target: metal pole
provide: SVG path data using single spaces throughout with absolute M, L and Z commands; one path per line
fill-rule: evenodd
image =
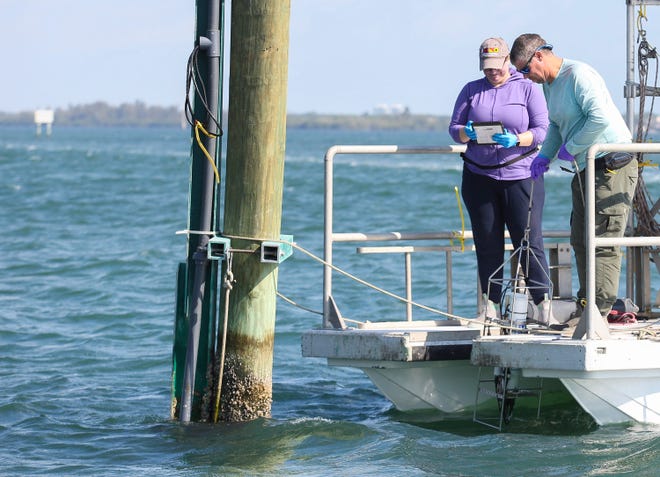
M 626 121 L 633 138 L 635 137 L 634 130 L 635 124 L 634 120 L 635 108 L 635 100 L 637 88 L 635 85 L 635 41 L 634 34 L 635 28 L 634 5 L 627 1 L 627 17 L 626 54 L 627 52 L 626 65 L 626 86 L 624 89 L 624 95 L 626 98 Z M 627 266 L 626 271 L 626 296 L 633 297 L 636 291 L 635 278 L 638 274 L 640 269 L 634 257 L 638 257 L 641 251 L 634 249 L 625 249 Z M 634 214 L 630 214 L 629 221 L 629 225 L 633 225 Z
M 412 321 L 412 273 L 411 252 L 405 252 L 405 277 L 406 299 L 407 300 L 406 307 L 406 316 L 408 322 Z
M 193 235 L 189 255 L 189 262 L 193 278 L 193 285 L 190 291 L 189 310 L 189 328 L 180 414 L 180 422 L 187 422 L 191 421 L 199 348 L 200 334 L 209 266 L 206 252 L 209 238 L 208 234 Z M 203 80 L 206 91 L 206 105 L 209 111 L 199 111 L 199 101 L 196 102 L 195 118 L 205 125 L 206 130 L 218 134 L 216 122 L 220 120 L 218 113 L 219 92 L 221 80 L 219 70 L 221 51 L 221 35 L 219 30 L 222 0 L 207 0 L 207 27 L 206 36 L 198 39 L 202 52 L 205 56 L 206 70 Z M 195 201 L 199 207 L 197 218 L 197 231 L 210 232 L 213 227 L 215 189 L 214 183 L 215 177 L 212 166 L 196 147 L 197 155 L 193 154 L 193 161 L 202 161 L 201 172 L 201 187 L 197 192 L 191 188 L 191 202 Z M 216 137 L 204 135 L 202 141 L 207 151 L 213 152 L 214 157 L 217 150 Z M 205 0 L 199 0 L 199 10 Z M 191 207 L 191 224 L 193 211 Z
M 586 219 L 586 246 L 587 250 L 586 265 L 587 269 L 586 273 L 587 281 L 587 305 L 584 311 L 586 314 L 586 331 L 587 339 L 595 339 L 595 318 L 592 314 L 597 310 L 595 296 L 595 247 L 594 243 L 595 227 L 595 192 L 594 188 L 595 180 L 594 159 L 596 153 L 599 149 L 597 144 L 589 148 L 586 160 L 586 171 L 585 175 L 586 181 L 585 213 Z
M 624 89 L 624 95 L 626 99 L 626 122 L 631 132 L 634 131 L 634 105 L 636 93 L 635 80 L 635 43 L 634 34 L 635 28 L 634 5 L 628 0 L 626 10 L 627 29 L 626 42 L 626 81 Z
M 332 291 L 332 271 L 331 267 L 333 259 L 332 253 L 333 249 L 333 163 L 334 157 L 337 151 L 337 146 L 333 146 L 325 153 L 324 168 L 324 172 L 325 176 L 324 181 L 324 260 L 326 263 L 323 268 L 323 328 L 330 328 L 330 298 Z
M 446 262 L 446 278 L 447 300 L 447 307 L 448 313 L 453 313 L 453 261 L 451 251 L 445 252 Z
M 660 153 L 660 144 L 644 143 L 632 143 L 630 144 L 594 144 L 588 150 L 586 159 L 585 192 L 585 215 L 586 223 L 585 234 L 586 242 L 587 294 L 587 306 L 584 311 L 586 315 L 586 331 L 587 339 L 596 339 L 598 325 L 595 321 L 597 315 L 599 320 L 603 320 L 597 307 L 595 299 L 596 247 L 621 245 L 642 246 L 660 243 L 660 239 L 656 238 L 636 237 L 595 237 L 595 170 L 594 163 L 595 155 L 599 152 L 631 152 Z

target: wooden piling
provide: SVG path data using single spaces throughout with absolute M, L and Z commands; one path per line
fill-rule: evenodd
M 260 239 L 279 239 L 280 233 L 286 127 L 286 109 L 290 0 L 234 0 L 231 6 L 231 48 L 229 98 L 229 121 L 227 145 L 225 202 L 224 211 L 224 235 L 232 237 L 231 248 L 253 251 L 233 254 L 232 269 L 235 281 L 229 300 L 229 316 L 220 413 L 220 419 L 227 421 L 244 421 L 270 415 L 272 398 L 272 373 L 277 275 L 277 264 L 260 262 Z

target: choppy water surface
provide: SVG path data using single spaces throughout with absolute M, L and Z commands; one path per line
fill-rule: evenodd
M 272 418 L 241 424 L 181 424 L 169 420 L 171 356 L 176 264 L 185 258 L 185 238 L 174 232 L 186 228 L 190 141 L 188 132 L 174 129 L 56 129 L 51 137 L 36 137 L 32 128 L 0 128 L 0 317 L 0 475 L 400 475 L 494 476 L 527 475 L 581 476 L 586 475 L 656 475 L 660 459 L 660 433 L 652 426 L 629 425 L 598 427 L 577 407 L 552 407 L 537 420 L 515 418 L 505 433 L 495 433 L 471 422 L 471 415 L 443 421 L 436 413 L 398 413 L 359 371 L 327 367 L 323 360 L 301 358 L 300 333 L 319 323 L 319 316 L 278 301 L 274 373 Z M 340 157 L 336 168 L 337 228 L 344 231 L 459 230 L 461 223 L 453 187 L 460 185 L 460 165 L 456 157 L 390 157 Z M 445 145 L 447 137 L 424 133 L 369 133 L 293 130 L 288 133 L 283 222 L 283 233 L 293 234 L 297 244 L 321 255 L 323 154 L 330 145 L 342 143 Z M 321 265 L 299 253 L 280 266 L 279 291 L 306 307 L 321 309 Z M 391 302 L 337 278 L 336 293 L 345 314 L 362 320 L 405 311 Z M 395 258 L 376 264 L 348 249 L 338 263 L 395 292 L 403 293 L 402 261 Z M 443 308 L 445 299 L 441 256 L 414 263 L 416 299 Z M 569 176 L 554 171 L 547 177 L 546 227 L 567 229 Z M 456 312 L 468 314 L 474 311 L 475 267 L 467 257 L 455 257 Z M 658 187 L 652 177 L 648 187 Z

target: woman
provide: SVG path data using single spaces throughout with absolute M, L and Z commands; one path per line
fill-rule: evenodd
M 502 38 L 487 38 L 479 48 L 480 67 L 485 77 L 467 83 L 460 92 L 455 104 L 448 132 L 456 142 L 467 143 L 467 150 L 462 156 L 464 160 L 462 184 L 462 196 L 470 215 L 477 258 L 480 284 L 483 291 L 488 290 L 488 297 L 484 296 L 485 314 L 493 319 L 501 299 L 503 272 L 501 268 L 489 285 L 489 278 L 504 262 L 504 226 L 508 229 L 514 249 L 518 249 L 529 224 L 528 249 L 536 258 L 522 254 L 522 269 L 528 273 L 527 281 L 534 304 L 540 305 L 548 293 L 549 275 L 542 239 L 542 213 L 544 202 L 544 183 L 542 179 L 535 181 L 530 177 L 530 166 L 538 152 L 538 147 L 544 140 L 548 126 L 548 111 L 542 91 L 510 66 L 508 45 Z M 473 123 L 501 121 L 505 132 L 492 135 L 492 144 L 477 144 Z M 549 325 L 550 318 L 547 311 L 539 319 Z

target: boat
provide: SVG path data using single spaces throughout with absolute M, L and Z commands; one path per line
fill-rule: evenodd
M 365 233 L 361 232 L 335 232 L 333 217 L 335 197 L 333 181 L 336 155 L 356 155 L 385 154 L 437 155 L 459 154 L 466 146 L 453 145 L 436 147 L 381 145 L 332 146 L 325 154 L 324 215 L 324 243 L 323 318 L 321 327 L 305 331 L 302 335 L 302 356 L 307 357 L 326 358 L 328 365 L 357 368 L 364 372 L 400 412 L 432 410 L 449 415 L 475 411 L 481 406 L 488 411 L 503 408 L 496 389 L 508 383 L 493 376 L 510 376 L 491 365 L 475 366 L 471 361 L 475 341 L 485 334 L 497 334 L 502 327 L 489 325 L 483 317 L 462 317 L 453 314 L 453 254 L 474 251 L 471 231 Z M 383 292 L 406 303 L 406 319 L 388 319 L 373 322 L 345 318 L 333 296 L 333 274 L 345 272 L 334 265 L 334 246 L 339 243 L 380 244 L 357 247 L 357 253 L 377 256 L 381 254 L 402 254 L 406 256 L 405 267 L 406 297 L 400 297 L 388 292 Z M 445 277 L 447 288 L 447 311 L 441 311 L 412 301 L 410 256 L 417 253 L 441 253 L 445 255 Z M 571 294 L 571 257 L 567 231 L 545 232 L 546 237 L 557 241 L 546 240 L 545 246 L 549 251 L 553 282 L 555 315 L 563 321 L 568 321 L 575 306 Z M 557 381 L 521 378 L 518 385 L 539 398 L 542 394 L 561 393 L 565 390 Z M 412 317 L 413 305 L 438 314 L 438 319 L 414 321 Z M 559 333 L 538 328 L 539 336 L 554 336 Z M 446 245 L 417 245 L 429 241 L 435 243 L 447 241 Z M 499 412 L 497 419 L 507 420 L 510 416 Z M 463 241 L 462 246 L 449 243 L 459 239 Z M 390 242 L 404 245 L 381 245 Z M 475 289 L 475 296 L 480 297 L 481 293 Z M 482 391 L 477 393 L 478 382 Z
M 660 237 L 650 233 L 615 239 L 595 238 L 593 213 L 587 215 L 587 303 L 595 303 L 595 252 L 596 246 L 625 246 L 626 294 L 634 297 L 645 320 L 633 325 L 606 324 L 594 305 L 586 307 L 578 322 L 566 329 L 557 331 L 531 325 L 522 330 L 512 327 L 513 311 L 508 324 L 496 323 L 483 317 L 466 318 L 452 314 L 452 254 L 464 248 L 448 242 L 458 239 L 469 242 L 470 232 L 383 233 L 335 232 L 333 224 L 334 187 L 333 182 L 334 157 L 339 154 L 458 154 L 463 146 L 452 145 L 432 147 L 388 145 L 335 145 L 325 153 L 323 319 L 320 327 L 306 331 L 302 336 L 302 356 L 327 359 L 328 365 L 356 368 L 364 372 L 399 411 L 434 410 L 447 415 L 471 412 L 474 421 L 502 430 L 511 418 L 514 404 L 521 398 L 533 398 L 540 413 L 542 405 L 552 395 L 574 399 L 599 425 L 628 422 L 660 424 L 660 325 L 650 291 L 650 266 L 660 246 Z M 400 253 L 406 255 L 406 297 L 385 293 L 405 302 L 408 310 L 406 321 L 385 319 L 377 322 L 346 320 L 334 298 L 332 288 L 333 274 L 345 272 L 333 264 L 334 245 L 343 242 L 394 242 L 393 246 L 359 247 L 358 253 Z M 428 310 L 442 315 L 436 320 L 413 321 L 409 310 L 414 306 L 424 306 L 411 300 L 409 255 L 417 252 L 441 252 L 446 254 L 447 311 Z M 574 309 L 570 287 L 571 248 L 566 239 L 568 231 L 544 232 L 552 276 L 552 306 L 561 323 L 569 323 Z M 634 39 L 634 7 L 647 4 L 660 5 L 657 1 L 627 1 L 628 35 L 627 122 L 633 132 L 634 97 L 658 94 L 658 89 L 634 83 L 635 46 Z M 587 159 L 587 211 L 593 210 L 594 158 L 598 152 L 626 151 L 647 154 L 660 154 L 660 144 L 646 143 L 638 133 L 636 142 L 627 145 L 597 144 L 590 148 Z M 416 244 L 423 240 L 448 241 L 447 245 L 430 247 Z M 475 289 L 475 302 L 479 302 L 481 290 Z M 655 215 L 657 202 L 651 209 Z

